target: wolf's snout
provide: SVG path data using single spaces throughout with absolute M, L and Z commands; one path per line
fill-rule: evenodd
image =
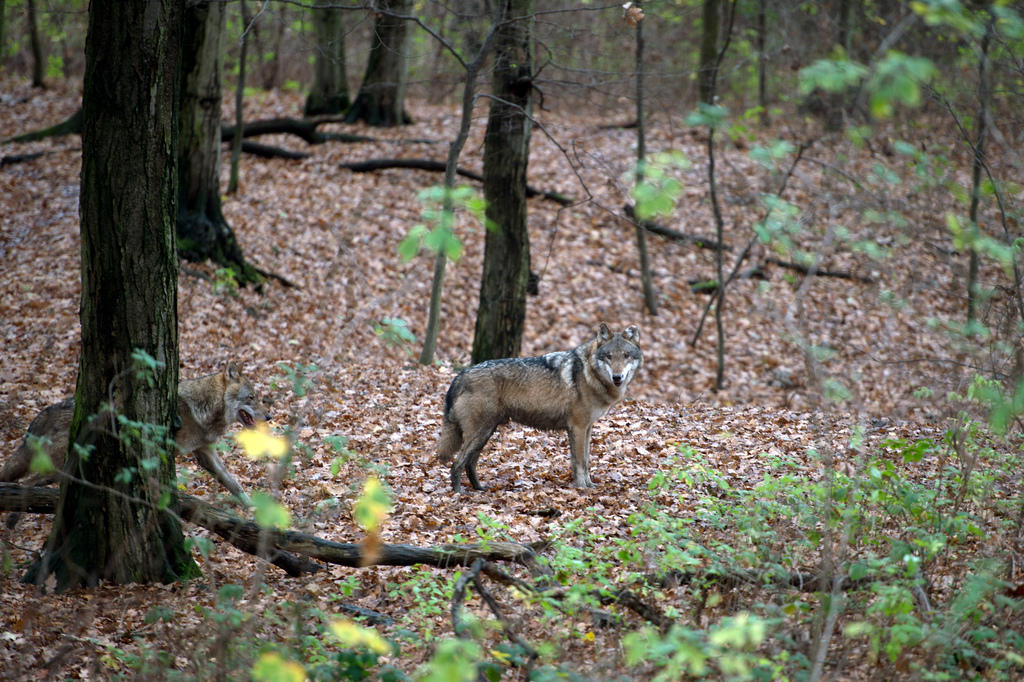
M 613 382 L 616 386 L 620 386 L 622 384 L 623 380 L 623 375 L 619 375 L 617 374 L 612 376 L 612 380 Z

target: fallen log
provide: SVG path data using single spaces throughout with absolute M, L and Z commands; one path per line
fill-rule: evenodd
M 212 531 L 242 551 L 264 557 L 285 569 L 275 558 L 303 572 L 310 572 L 311 566 L 303 567 L 302 561 L 292 557 L 296 565 L 279 558 L 284 554 L 293 553 L 330 563 L 352 567 L 371 565 L 405 566 L 423 564 L 444 568 L 471 565 L 478 557 L 490 561 L 509 561 L 530 566 L 535 557 L 534 548 L 516 543 L 498 542 L 469 545 L 450 544 L 433 547 L 422 547 L 404 544 L 383 544 L 368 558 L 361 544 L 332 542 L 303 532 L 262 527 L 252 521 L 241 519 L 194 496 L 179 493 L 177 502 L 171 509 L 183 519 Z M 15 511 L 33 513 L 53 514 L 56 510 L 60 491 L 54 488 L 31 487 L 0 482 L 0 511 Z
M 261 557 L 295 577 L 308 573 L 314 573 L 322 569 L 320 565 L 306 558 L 293 556 L 287 552 L 267 544 L 262 545 L 251 537 L 227 537 L 215 528 L 202 524 L 202 515 L 205 503 L 190 496 L 180 496 L 178 506 L 175 510 L 181 518 L 211 530 L 242 551 Z M 27 513 L 52 514 L 56 512 L 59 499 L 59 488 L 23 486 L 11 483 L 0 483 L 0 511 Z M 191 504 L 182 498 L 189 498 L 201 504 Z
M 314 118 L 300 119 L 284 117 L 248 122 L 243 124 L 242 133 L 243 138 L 272 134 L 290 134 L 301 138 L 309 144 L 314 145 L 322 144 L 329 141 L 354 142 L 374 142 L 375 138 L 364 136 L 339 133 L 326 133 L 318 130 L 318 126 L 333 119 L 325 118 Z M 236 133 L 235 126 L 221 125 L 221 137 L 223 143 L 232 141 Z
M 279 147 L 243 140 L 241 150 L 246 153 L 262 158 L 282 158 L 290 160 L 300 160 L 309 158 L 310 154 L 290 150 Z
M 441 161 L 426 159 L 392 158 L 377 158 L 359 162 L 350 162 L 338 164 L 340 167 L 355 172 L 371 172 L 388 169 L 411 169 L 435 172 L 445 172 L 445 163 Z M 558 193 L 540 190 L 527 185 L 526 190 L 526 197 L 539 196 L 563 205 L 571 205 L 575 200 Z M 483 176 L 479 173 L 463 168 L 456 168 L 456 174 L 483 183 Z

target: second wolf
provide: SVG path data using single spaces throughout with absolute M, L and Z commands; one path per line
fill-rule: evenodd
M 230 363 L 220 372 L 193 379 L 182 380 L 179 384 L 177 412 L 182 424 L 173 437 L 181 453 L 194 455 L 198 463 L 241 501 L 248 504 L 248 497 L 211 446 L 223 436 L 229 425 L 237 421 L 248 427 L 268 418 L 256 390 L 234 363 Z M 44 408 L 31 423 L 27 435 L 15 453 L 0 469 L 0 481 L 11 482 L 21 479 L 29 472 L 31 460 L 37 447 L 42 447 L 57 471 L 62 470 L 68 443 L 69 432 L 74 410 L 74 397 Z M 46 485 L 57 480 L 57 474 L 32 476 L 29 480 L 32 485 Z
M 642 364 L 639 329 L 634 325 L 614 335 L 603 322 L 595 337 L 572 350 L 549 353 L 538 357 L 490 360 L 465 369 L 453 380 L 446 395 L 438 452 L 439 459 L 445 463 L 452 461 L 450 473 L 452 487 L 457 493 L 461 488 L 461 473 L 465 470 L 472 488 L 482 490 L 475 471 L 480 451 L 499 425 L 512 421 L 543 430 L 565 429 L 568 434 L 574 485 L 580 488 L 594 487 L 589 471 L 590 437 L 593 424 L 614 404 L 623 398 L 627 387 Z

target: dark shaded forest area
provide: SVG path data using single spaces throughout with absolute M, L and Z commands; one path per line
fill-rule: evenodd
M 158 459 L 159 474 L 178 477 L 144 502 L 157 524 L 180 525 L 185 553 L 174 581 L 123 579 L 83 565 L 79 583 L 52 568 L 70 496 L 158 479 L 138 450 L 183 447 L 184 433 L 116 422 L 121 443 L 87 457 L 63 448 L 54 468 L 22 441 L 39 411 L 81 391 L 81 377 L 96 373 L 86 316 L 114 306 L 88 293 L 95 179 L 100 95 L 90 95 L 90 11 L 85 0 L 0 0 L 0 464 L 25 453 L 28 473 L 0 486 L 0 547 L 0 675 L 6 679 L 770 679 L 774 680 L 1019 679 L 1024 673 L 1024 496 L 1020 418 L 1024 411 L 1024 314 L 1020 245 L 1024 190 L 1024 22 L 1015 3 L 684 0 L 603 5 L 524 2 L 305 2 L 151 3 L 182 23 L 181 92 L 163 91 L 180 126 L 162 182 L 174 181 L 157 234 L 177 246 L 177 379 L 148 352 L 136 354 L 130 381 L 177 390 L 186 415 L 222 380 L 237 423 L 210 427 L 213 454 L 243 492 L 230 488 L 205 454 Z M 593 424 L 589 472 L 596 487 L 576 488 L 567 433 L 501 425 L 479 456 L 480 491 L 453 492 L 448 465 L 436 458 L 447 389 L 458 371 L 484 358 L 568 351 L 594 338 L 603 322 L 616 333 L 636 324 L 644 361 L 623 398 Z M 111 482 L 85 475 L 125 455 Z M 103 382 L 114 396 L 129 370 Z

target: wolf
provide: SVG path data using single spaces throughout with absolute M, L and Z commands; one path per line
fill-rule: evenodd
M 244 504 L 250 505 L 249 498 L 211 446 L 222 438 L 229 425 L 239 421 L 246 428 L 269 419 L 257 392 L 235 363 L 228 363 L 221 371 L 201 377 L 179 381 L 177 411 L 181 424 L 174 436 L 175 444 L 182 453 L 193 455 L 198 463 Z M 31 460 L 37 448 L 41 447 L 50 458 L 56 470 L 61 472 L 68 447 L 69 430 L 74 410 L 74 397 L 44 408 L 30 424 L 27 434 L 15 453 L 0 469 L 0 482 L 18 481 L 29 472 Z M 58 473 L 31 476 L 27 482 L 33 485 L 46 485 L 57 481 Z M 7 521 L 10 528 L 16 521 L 15 517 Z
M 568 433 L 574 485 L 579 488 L 595 487 L 589 472 L 590 437 L 593 424 L 624 396 L 626 389 L 642 365 L 639 328 L 633 325 L 614 335 L 603 322 L 592 339 L 569 351 L 553 352 L 538 357 L 489 360 L 467 368 L 455 377 L 446 394 L 437 453 L 442 463 L 452 462 L 450 472 L 453 491 L 461 491 L 461 474 L 464 469 L 473 489 L 484 490 L 477 477 L 476 466 L 481 450 L 499 425 L 512 421 L 543 430 L 563 429 Z

